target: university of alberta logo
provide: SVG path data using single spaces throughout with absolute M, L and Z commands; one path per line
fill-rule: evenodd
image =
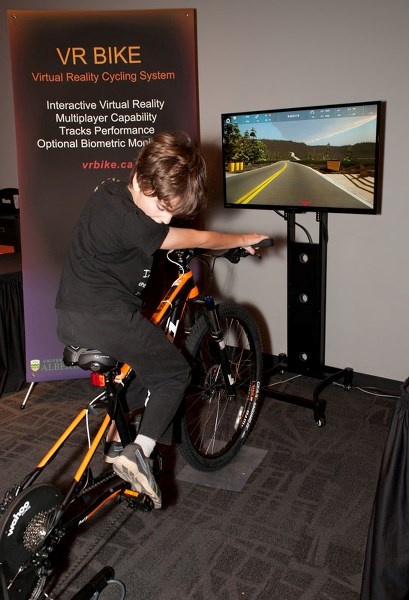
M 40 360 L 34 359 L 30 361 L 30 367 L 33 372 L 37 372 L 40 368 Z

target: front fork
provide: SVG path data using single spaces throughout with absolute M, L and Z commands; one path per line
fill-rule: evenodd
M 213 297 L 209 296 L 205 296 L 204 303 L 210 323 L 211 332 L 210 330 L 211 336 L 215 343 L 218 350 L 218 356 L 222 371 L 229 397 L 234 398 L 236 394 L 236 389 L 235 380 L 231 371 L 230 364 L 223 335 L 223 331 L 221 326 L 218 312 Z

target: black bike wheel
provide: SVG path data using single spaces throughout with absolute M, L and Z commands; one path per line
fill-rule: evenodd
M 61 491 L 51 484 L 38 484 L 30 487 L 19 494 L 9 505 L 0 520 L 0 562 L 2 570 L 2 579 L 8 591 L 8 600 L 35 600 L 39 598 L 46 582 L 48 567 L 48 552 L 42 551 L 45 538 L 48 532 L 48 524 L 63 498 Z
M 220 323 L 223 331 L 225 347 L 230 367 L 234 379 L 235 395 L 231 396 L 226 385 L 220 364 L 219 351 L 210 333 L 210 326 L 206 313 L 200 317 L 186 341 L 186 350 L 192 361 L 192 380 L 185 397 L 184 408 L 181 419 L 180 444 L 180 451 L 189 464 L 196 469 L 204 471 L 215 471 L 228 464 L 237 453 L 248 436 L 256 417 L 262 371 L 262 345 L 259 331 L 253 318 L 247 310 L 233 302 L 224 302 L 218 308 Z

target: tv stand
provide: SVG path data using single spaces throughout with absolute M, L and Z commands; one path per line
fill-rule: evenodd
M 325 328 L 326 306 L 326 272 L 327 268 L 328 216 L 327 212 L 317 212 L 317 220 L 319 227 L 319 242 L 297 242 L 295 233 L 296 229 L 296 212 L 286 212 L 288 249 L 287 254 L 287 354 L 279 354 L 278 363 L 268 372 L 272 374 L 285 371 L 306 376 L 319 380 L 314 389 L 312 399 L 268 389 L 264 391 L 266 396 L 313 409 L 314 419 L 319 427 L 325 425 L 326 419 L 325 414 L 326 402 L 320 398 L 321 392 L 330 384 L 343 378 L 344 389 L 350 389 L 352 385 L 353 372 L 352 368 L 345 368 L 340 370 L 325 366 Z

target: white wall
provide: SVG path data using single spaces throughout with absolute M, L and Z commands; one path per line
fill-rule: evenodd
M 375 216 L 329 215 L 326 364 L 337 367 L 352 366 L 356 371 L 403 381 L 409 374 L 409 282 L 407 262 L 409 245 L 406 160 L 409 135 L 409 79 L 407 75 L 409 52 L 409 3 L 405 0 L 345 0 L 338 2 L 327 0 L 288 0 L 284 3 L 272 0 L 191 0 L 185 3 L 178 0 L 74 0 L 57 2 L 48 0 L 15 0 L 2 10 L 0 35 L 1 137 L 0 187 L 18 186 L 10 68 L 5 9 L 131 9 L 188 7 L 197 9 L 201 137 L 210 172 L 210 200 L 206 218 L 207 227 L 266 232 L 276 238 L 278 244 L 260 263 L 248 260 L 233 268 L 219 267 L 219 277 L 226 291 L 262 314 L 265 349 L 275 354 L 286 351 L 286 225 L 278 216 L 267 211 L 227 211 L 222 208 L 220 113 L 229 111 L 258 110 L 315 104 L 380 100 L 386 101 L 386 135 L 382 215 Z M 299 218 L 316 239 L 316 224 L 310 214 Z

